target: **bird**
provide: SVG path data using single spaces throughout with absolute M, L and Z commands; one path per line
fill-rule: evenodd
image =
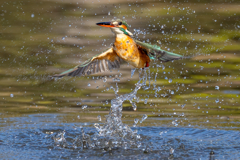
M 136 68 L 144 68 L 149 67 L 151 60 L 157 60 L 163 62 L 171 61 L 183 58 L 183 56 L 178 54 L 173 53 L 162 49 L 158 46 L 145 43 L 135 39 L 133 35 L 129 30 L 128 24 L 120 19 L 116 19 L 108 22 L 100 22 L 95 24 L 102 27 L 107 27 L 111 29 L 111 30 L 115 35 L 115 41 L 112 46 L 108 49 L 99 54 L 92 57 L 86 61 L 79 65 L 73 68 L 59 74 L 56 74 L 51 77 L 56 78 L 60 78 L 64 76 L 84 76 L 96 73 L 103 72 L 114 69 L 119 69 L 121 64 L 124 62 L 126 62 Z

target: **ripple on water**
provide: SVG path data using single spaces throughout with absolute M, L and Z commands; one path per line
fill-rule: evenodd
M 172 147 L 175 150 L 173 154 L 174 158 L 188 158 L 197 159 L 199 158 L 208 159 L 212 150 L 215 154 L 215 158 L 222 159 L 236 159 L 240 158 L 239 147 L 240 139 L 239 141 L 240 132 L 238 131 L 215 130 L 207 129 L 184 128 L 174 127 L 134 127 L 134 129 L 138 130 L 138 134 L 142 139 L 138 141 L 142 146 L 132 146 L 126 149 L 123 147 L 113 147 L 110 151 L 103 142 L 109 142 L 109 138 L 100 137 L 96 140 L 102 144 L 97 148 L 85 143 L 88 139 L 92 139 L 96 138 L 96 132 L 95 128 L 91 127 L 76 128 L 76 126 L 82 125 L 78 123 L 68 123 L 55 125 L 55 123 L 48 122 L 48 126 L 44 125 L 44 116 L 43 119 L 37 124 L 32 123 L 26 126 L 19 127 L 11 126 L 7 129 L 4 126 L 5 132 L 0 133 L 0 156 L 4 159 L 8 159 L 14 156 L 17 159 L 29 159 L 30 157 L 35 159 L 44 158 L 62 159 L 71 157 L 72 158 L 78 158 L 85 157 L 103 159 L 107 157 L 111 158 L 120 159 L 124 158 L 133 159 L 140 158 L 138 159 L 160 158 L 169 158 L 170 154 L 169 152 Z M 61 132 L 66 134 L 61 138 L 65 139 L 58 139 L 59 143 L 55 142 L 53 137 L 61 137 Z M 30 117 L 25 117 L 26 119 L 30 119 Z M 19 121 L 22 118 L 18 118 Z M 147 148 L 148 152 L 145 152 Z

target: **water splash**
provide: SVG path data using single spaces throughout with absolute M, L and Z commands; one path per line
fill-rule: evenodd
M 148 79 L 150 80 L 147 74 L 147 70 L 139 69 L 139 81 L 135 84 L 136 86 L 134 90 L 130 93 L 122 95 L 118 95 L 119 88 L 116 82 L 116 88 L 109 87 L 115 91 L 116 98 L 111 100 L 111 108 L 109 113 L 106 117 L 106 122 L 102 126 L 98 123 L 95 123 L 94 126 L 98 132 L 91 135 L 85 134 L 83 128 L 81 128 L 81 135 L 77 137 L 71 145 L 75 148 L 79 148 L 83 149 L 90 148 L 95 149 L 99 149 L 103 148 L 107 150 L 110 150 L 115 147 L 120 147 L 125 149 L 132 148 L 136 148 L 143 147 L 141 141 L 141 137 L 136 130 L 134 131 L 127 125 L 122 122 L 122 113 L 123 105 L 122 107 L 123 102 L 128 100 L 132 104 L 133 110 L 137 109 L 136 103 L 139 102 L 139 98 L 136 95 L 138 90 L 145 86 Z M 57 146 L 62 146 L 66 147 L 67 145 L 66 139 L 64 138 L 65 132 L 61 132 L 54 136 L 53 138 Z M 140 119 L 135 119 L 133 126 L 135 128 Z M 140 123 L 147 119 L 147 115 L 143 115 L 142 120 L 141 118 Z M 100 119 L 99 115 L 97 119 Z
M 115 142 L 121 142 L 118 145 L 115 143 L 115 146 L 119 147 L 122 146 L 125 148 L 129 147 L 133 144 L 137 144 L 137 141 L 141 139 L 140 135 L 138 135 L 136 131 L 132 131 L 132 130 L 128 125 L 124 124 L 123 123 L 121 118 L 122 116 L 122 106 L 123 102 L 128 100 L 132 105 L 134 110 L 136 110 L 137 106 L 135 101 L 138 100 L 137 95 L 136 97 L 137 92 L 141 87 L 146 85 L 146 82 L 148 77 L 146 76 L 147 74 L 146 70 L 140 70 L 139 73 L 139 77 L 140 77 L 139 81 L 135 84 L 136 86 L 134 90 L 130 93 L 118 96 L 120 95 L 117 94 L 118 90 L 118 86 L 116 84 L 116 89 L 114 90 L 115 92 L 116 98 L 111 100 L 111 108 L 109 113 L 106 117 L 106 121 L 104 125 L 102 126 L 101 126 L 97 123 L 94 125 L 98 132 L 98 136 L 107 137 L 108 137 L 115 140 Z M 146 119 L 147 116 L 143 117 Z
M 56 146 L 59 146 L 65 148 L 67 146 L 67 142 L 65 138 L 65 133 L 67 132 L 63 131 L 61 132 L 56 134 L 53 138 L 54 141 Z

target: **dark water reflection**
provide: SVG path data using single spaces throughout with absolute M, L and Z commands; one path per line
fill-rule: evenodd
M 193 1 L 145 2 L 121 1 L 117 2 L 101 1 L 63 1 L 53 0 L 45 1 L 29 0 L 15 1 L 0 1 L 1 10 L 0 61 L 0 117 L 1 135 L 0 139 L 1 157 L 7 159 L 18 154 L 20 160 L 29 157 L 38 159 L 45 158 L 89 157 L 89 151 L 79 151 L 55 147 L 52 139 L 46 136 L 46 130 L 54 131 L 65 130 L 72 134 L 72 139 L 79 131 L 71 128 L 83 125 L 88 133 L 93 131 L 92 124 L 98 121 L 97 115 L 101 116 L 103 122 L 110 107 L 110 100 L 115 98 L 114 92 L 110 90 L 110 86 L 115 87 L 116 80 L 120 80 L 118 84 L 120 89 L 119 94 L 129 93 L 138 79 L 137 73 L 131 78 L 131 66 L 123 65 L 119 71 L 79 78 L 66 78 L 56 81 L 48 81 L 46 77 L 65 70 L 108 48 L 115 39 L 109 29 L 96 26 L 95 22 L 108 21 L 115 17 L 124 18 L 131 26 L 130 30 L 135 33 L 137 39 L 154 44 L 160 45 L 161 47 L 183 55 L 192 56 L 194 58 L 167 63 L 157 69 L 157 63 L 153 63 L 151 69 L 152 83 L 157 72 L 157 80 L 156 84 L 161 90 L 156 94 L 152 87 L 148 90 L 139 90 L 138 94 L 141 98 L 136 112 L 133 111 L 130 103 L 124 102 L 123 119 L 125 123 L 132 124 L 135 118 L 141 118 L 143 114 L 147 114 L 149 118 L 143 123 L 139 129 L 140 134 L 147 137 L 144 143 L 152 143 L 153 151 L 146 155 L 140 150 L 134 149 L 127 152 L 120 149 L 115 150 L 113 155 L 134 156 L 147 160 L 150 155 L 157 160 L 159 156 L 169 158 L 169 148 L 173 147 L 177 158 L 185 157 L 209 159 L 209 154 L 212 149 L 220 159 L 236 159 L 240 157 L 237 137 L 240 124 L 239 117 L 240 101 L 239 96 L 240 80 L 239 76 L 240 48 L 240 27 L 239 20 L 240 14 L 238 1 L 203 1 L 199 2 Z M 113 158 L 111 154 L 97 151 L 95 157 Z M 185 149 L 178 149 L 181 144 L 185 145 Z M 160 131 L 168 133 L 159 135 Z M 86 104 L 87 108 L 81 109 Z

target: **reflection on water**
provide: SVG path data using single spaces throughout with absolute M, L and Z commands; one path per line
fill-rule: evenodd
M 239 118 L 239 86 L 240 39 L 239 24 L 239 2 L 227 2 L 211 1 L 211 3 L 191 1 L 184 3 L 180 1 L 162 2 L 138 2 L 122 1 L 116 6 L 115 2 L 103 1 L 60 1 L 56 0 L 44 1 L 13 0 L 1 2 L 0 71 L 0 130 L 5 131 L 0 134 L 1 157 L 10 158 L 17 155 L 21 160 L 30 157 L 37 159 L 44 157 L 48 158 L 87 157 L 117 158 L 121 159 L 128 156 L 134 158 L 137 154 L 139 158 L 146 159 L 150 156 L 158 158 L 159 156 L 169 158 L 170 148 L 174 149 L 173 156 L 178 157 L 208 158 L 212 150 L 218 159 L 236 159 L 240 157 L 238 152 L 239 148 L 238 131 L 240 125 Z M 95 26 L 96 22 L 110 20 L 114 17 L 123 18 L 131 25 L 130 30 L 135 33 L 137 39 L 153 44 L 157 44 L 163 48 L 179 54 L 192 56 L 194 58 L 162 64 L 153 61 L 150 68 L 150 77 L 146 83 L 146 87 L 139 90 L 137 96 L 139 100 L 136 108 L 135 103 L 123 102 L 122 107 L 122 119 L 125 124 L 142 126 L 133 128 L 141 137 L 141 147 L 127 150 L 123 148 L 114 148 L 111 152 L 107 150 L 96 150 L 75 149 L 72 144 L 67 144 L 66 147 L 54 145 L 53 136 L 61 137 L 58 133 L 65 131 L 66 143 L 73 143 L 80 136 L 91 137 L 95 131 L 93 127 L 101 116 L 101 122 L 106 121 L 106 116 L 110 110 L 111 100 L 115 98 L 115 94 L 112 89 L 118 81 L 119 95 L 132 92 L 138 80 L 137 74 L 132 72 L 130 66 L 126 65 L 117 71 L 87 77 L 73 78 L 66 78 L 56 81 L 47 81 L 47 76 L 59 73 L 80 63 L 106 49 L 113 41 L 112 33 L 107 29 Z M 148 117 L 144 122 L 140 123 L 142 117 Z

